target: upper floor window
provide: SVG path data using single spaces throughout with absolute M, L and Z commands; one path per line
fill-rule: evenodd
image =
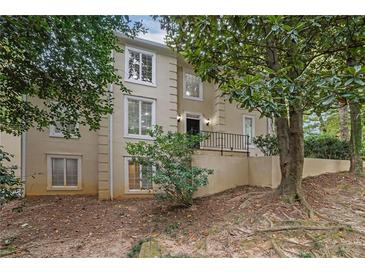
M 126 137 L 139 138 L 151 138 L 148 134 L 148 130 L 155 124 L 155 100 L 144 98 L 135 97 L 129 96 L 125 96 L 125 101 L 124 105 L 125 113 L 125 133 Z
M 156 86 L 156 70 L 155 68 L 156 64 L 156 56 L 154 53 L 142 50 L 126 47 L 125 52 L 126 59 L 125 66 L 125 80 L 128 81 L 142 84 Z
M 202 82 L 200 78 L 192 74 L 188 73 L 184 73 L 184 88 L 183 86 L 184 94 L 184 98 L 192 99 L 197 100 L 203 100 L 203 87 Z
M 62 131 L 62 126 L 60 122 L 56 122 L 56 125 L 50 125 L 50 134 L 48 134 L 52 137 L 58 137 L 63 138 L 64 136 L 63 132 Z M 78 129 L 79 125 L 80 124 L 71 124 L 66 126 L 68 131 L 70 132 L 74 132 L 77 127 Z M 71 134 L 71 138 L 78 138 L 75 134 Z

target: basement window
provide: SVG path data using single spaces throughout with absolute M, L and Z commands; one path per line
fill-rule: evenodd
M 47 159 L 48 173 L 48 190 L 56 190 L 58 189 L 63 190 L 77 190 L 81 188 L 81 156 L 48 155 Z

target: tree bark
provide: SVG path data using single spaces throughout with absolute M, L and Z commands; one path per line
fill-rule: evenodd
M 303 201 L 302 187 L 301 186 L 303 169 L 304 161 L 304 143 L 303 120 L 303 112 L 299 105 L 291 105 L 289 111 L 289 119 L 290 123 L 289 128 L 289 160 L 288 175 L 286 180 L 282 181 L 278 189 L 279 193 L 286 196 L 290 201 L 299 200 Z
M 340 139 L 346 141 L 350 140 L 349 139 L 349 135 L 348 120 L 348 107 L 346 104 L 339 109 L 339 117 L 340 135 Z
M 281 176 L 281 180 L 280 185 L 284 184 L 284 182 L 287 178 L 289 171 L 289 127 L 288 118 L 286 117 L 278 117 L 275 119 L 276 123 L 276 131 L 278 140 L 279 154 L 280 164 Z
M 350 172 L 359 175 L 363 175 L 363 162 L 361 157 L 362 139 L 362 132 L 361 111 L 361 107 L 360 103 L 349 101 L 350 113 L 351 126 L 350 145 L 351 152 L 350 159 Z
M 289 126 L 287 114 L 287 108 L 282 112 L 280 117 L 275 117 L 276 133 L 277 133 L 279 153 L 280 162 L 281 178 L 281 184 L 286 180 L 288 175 L 289 161 L 289 136 L 288 134 L 289 130 Z M 275 72 L 280 69 L 280 65 L 277 50 L 275 44 L 273 40 L 267 39 L 266 59 L 267 65 Z M 285 105 L 285 101 L 279 98 L 279 104 Z M 270 33 L 271 29 L 267 27 L 266 32 Z M 274 90 L 271 92 L 275 93 L 278 91 Z

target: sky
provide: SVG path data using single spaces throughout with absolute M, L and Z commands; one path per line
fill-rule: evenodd
M 142 34 L 138 35 L 138 37 L 156 42 L 165 44 L 164 41 L 165 31 L 160 29 L 160 24 L 158 21 L 154 21 L 150 16 L 130 16 L 131 21 L 141 21 L 142 19 L 144 26 L 148 29 L 146 34 Z

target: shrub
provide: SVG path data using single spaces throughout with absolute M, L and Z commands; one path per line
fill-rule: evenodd
M 347 141 L 343 141 L 335 137 L 323 134 L 319 135 L 311 135 L 306 137 L 304 144 L 304 151 L 305 157 L 313 158 L 332 159 L 340 159 L 345 160 L 349 159 L 350 155 L 350 146 Z
M 15 166 L 10 166 L 6 163 L 10 163 L 12 155 L 2 150 L 2 147 L 0 147 L 0 205 L 10 200 L 21 197 L 22 189 L 20 179 L 15 176 L 15 170 L 18 168 Z
M 266 135 L 261 135 L 254 138 L 253 137 L 253 142 L 260 151 L 266 156 L 270 156 L 277 155 L 279 154 L 278 141 L 277 137 L 273 135 L 268 134 Z
M 142 141 L 135 143 L 127 143 L 127 150 L 134 160 L 143 166 L 154 166 L 154 172 L 150 175 L 151 181 L 159 187 L 159 191 L 155 196 L 160 199 L 172 201 L 178 205 L 191 206 L 193 194 L 197 191 L 199 187 L 204 186 L 208 183 L 208 175 L 213 173 L 214 170 L 192 166 L 191 162 L 194 149 L 204 138 L 200 135 L 196 135 L 183 133 L 175 133 L 169 132 L 164 134 L 161 126 L 156 126 L 149 132 L 151 137 L 156 141 L 148 142 Z
M 350 147 L 349 142 L 341 140 L 333 136 L 323 134 L 319 135 L 310 135 L 305 138 L 304 143 L 304 156 L 310 158 L 333 159 L 339 159 L 346 160 L 350 158 Z M 276 155 L 279 153 L 277 137 L 272 135 L 262 135 L 253 139 L 253 142 L 257 147 L 265 156 L 269 156 Z M 365 145 L 362 151 L 362 155 L 365 155 Z

